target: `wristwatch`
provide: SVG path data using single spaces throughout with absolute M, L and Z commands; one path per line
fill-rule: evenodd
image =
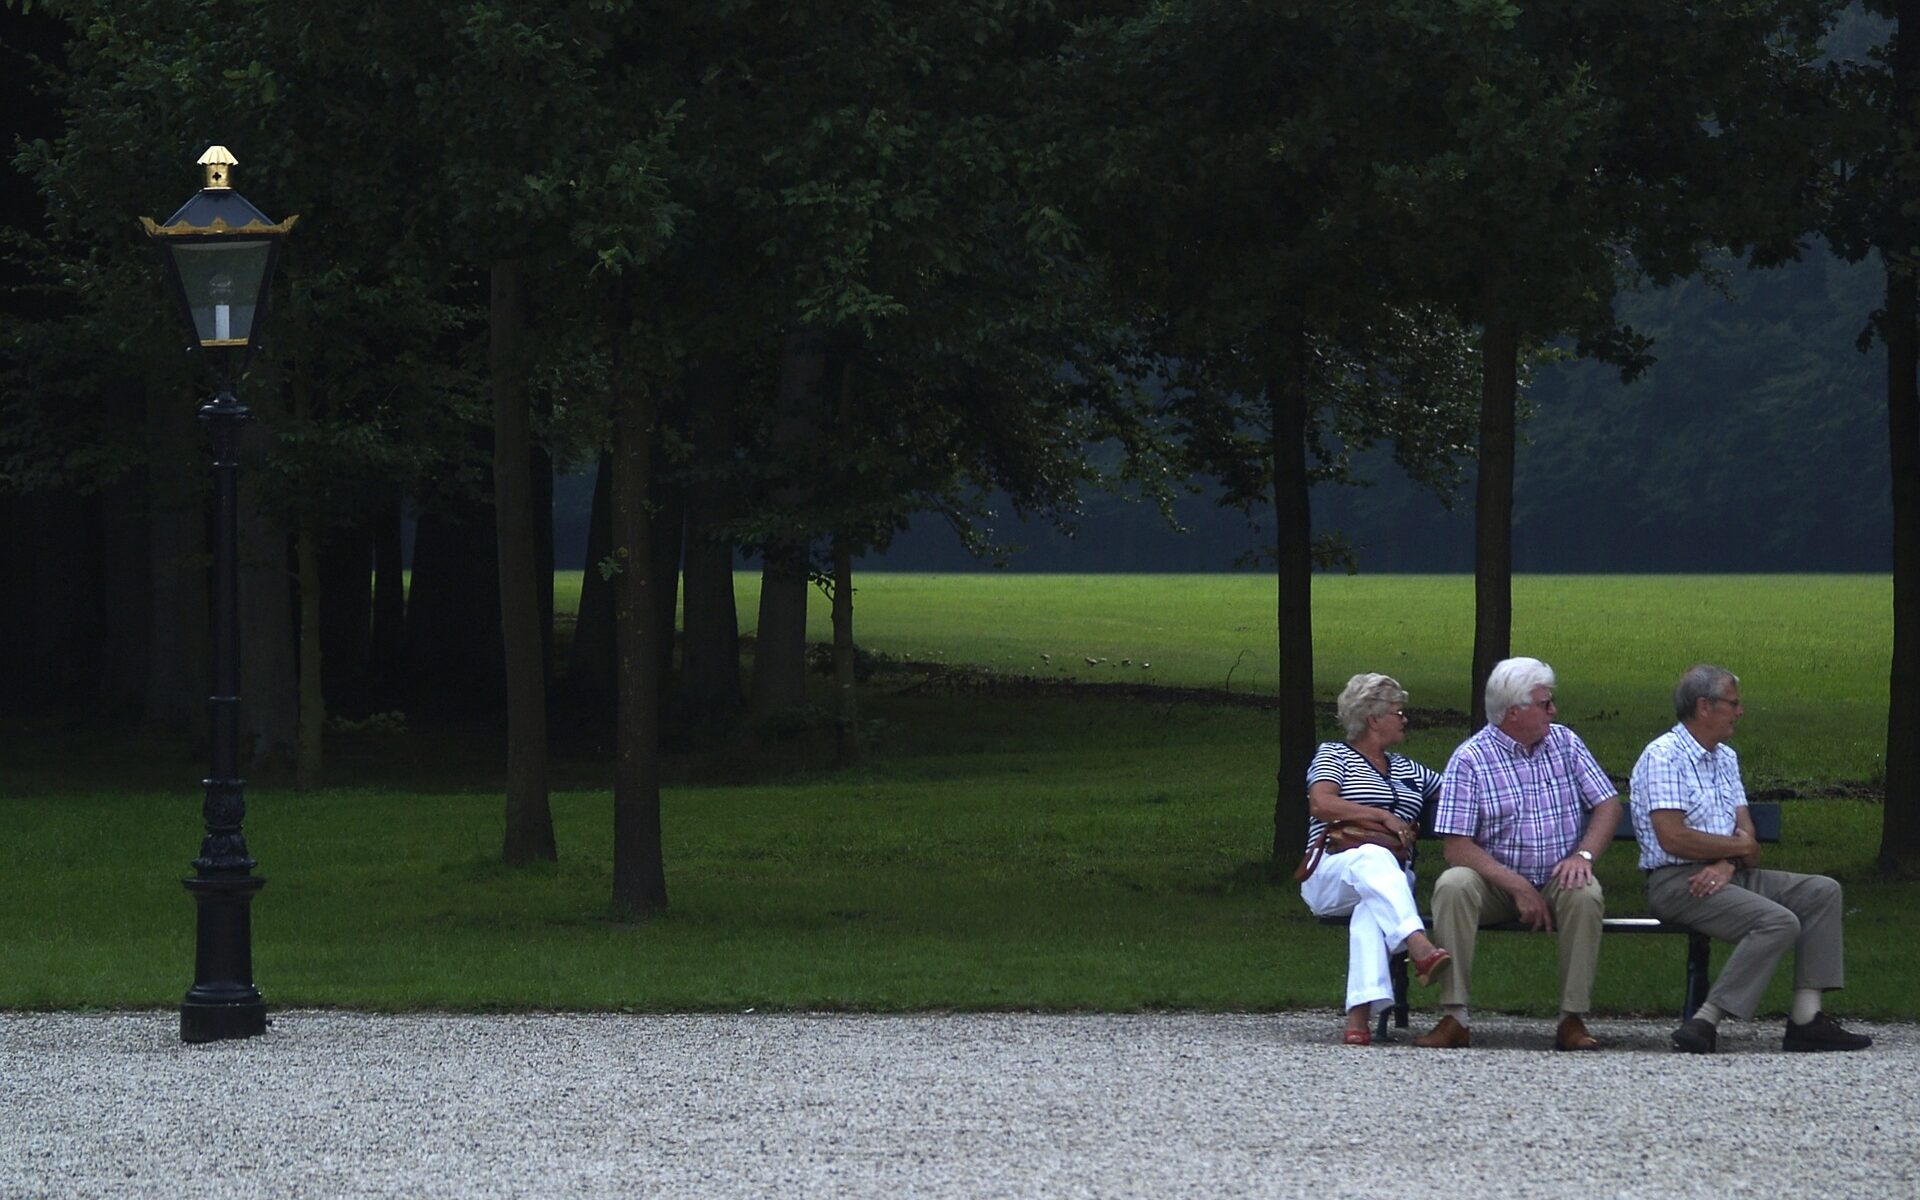
M 1594 857 L 1592 853 L 1584 849 L 1576 849 L 1573 853 L 1585 860 L 1590 864 L 1594 861 Z

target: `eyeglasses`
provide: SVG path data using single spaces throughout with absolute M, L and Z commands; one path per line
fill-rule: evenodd
M 1382 719 L 1391 718 L 1397 718 L 1403 721 L 1411 720 L 1409 714 L 1403 709 L 1399 709 L 1374 715 Z
M 1552 695 L 1537 701 L 1529 700 L 1521 703 L 1516 707 L 1540 707 L 1544 709 L 1557 711 L 1557 703 Z

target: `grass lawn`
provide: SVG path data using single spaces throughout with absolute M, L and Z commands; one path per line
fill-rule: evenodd
M 1084 695 L 1009 699 L 912 691 L 881 675 L 862 698 L 879 738 L 864 765 L 841 771 L 791 744 L 727 743 L 674 760 L 664 803 L 671 913 L 639 926 L 609 918 L 610 805 L 603 762 L 560 763 L 554 807 L 561 862 L 525 871 L 501 868 L 498 738 L 429 732 L 341 737 L 331 749 L 341 776 L 363 784 L 302 795 L 261 783 L 249 788 L 248 841 L 268 882 L 254 906 L 256 977 L 271 1006 L 340 1005 L 378 1009 L 1089 1008 L 1336 1008 L 1344 974 L 1345 934 L 1310 920 L 1293 889 L 1264 882 L 1274 789 L 1272 717 L 1241 709 Z M 1767 737 L 1793 743 L 1773 756 L 1775 777 L 1818 782 L 1870 776 L 1871 755 L 1823 745 L 1799 724 L 1884 723 L 1886 581 L 1800 577 L 1763 580 L 1519 580 L 1520 644 L 1560 667 L 1568 715 L 1619 775 L 1662 720 L 1658 695 L 1694 657 L 1725 657 L 1756 704 L 1741 733 L 1742 760 L 1753 761 Z M 192 906 L 178 882 L 197 846 L 200 764 L 190 749 L 116 744 L 44 727 L 5 730 L 0 794 L 11 832 L 0 858 L 0 1007 L 174 1006 L 192 978 Z M 1248 643 L 1234 689 L 1261 652 L 1271 690 L 1271 584 L 1257 577 L 868 576 L 859 591 L 860 643 L 895 655 L 1112 678 L 1118 671 L 1202 687 Z M 1848 885 L 1849 987 L 1831 1005 L 1839 1013 L 1912 1019 L 1916 975 L 1900 924 L 1915 888 L 1872 877 L 1880 808 L 1856 800 L 1790 802 L 1772 864 L 1836 874 Z M 1412 614 L 1464 631 L 1465 581 L 1358 577 L 1321 580 L 1321 686 L 1328 694 L 1350 671 L 1380 666 L 1402 676 L 1422 704 L 1460 707 L 1465 651 Z M 1680 1003 L 1681 940 L 1624 936 L 1605 943 L 1597 1001 L 1606 1011 L 1674 1013 Z M 1475 983 L 1479 1007 L 1543 1013 L 1552 1000 L 1554 942 L 1549 938 L 1488 934 Z M 1709 640 L 1669 646 L 1650 629 L 1656 615 L 1688 597 L 1718 616 Z M 1624 846 L 1601 864 L 1616 912 L 1640 907 L 1638 875 Z M 1463 730 L 1423 730 L 1411 748 L 1437 764 Z M 752 580 L 742 576 L 742 623 L 751 626 Z M 1799 641 L 1779 632 L 1798 619 L 1810 622 Z

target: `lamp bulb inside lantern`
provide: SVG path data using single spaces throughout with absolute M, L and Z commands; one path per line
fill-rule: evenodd
M 231 311 L 232 279 L 230 275 L 222 273 L 214 276 L 209 280 L 209 293 L 214 302 L 214 339 L 222 341 L 231 340 Z

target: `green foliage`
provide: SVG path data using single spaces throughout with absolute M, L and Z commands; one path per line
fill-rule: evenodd
M 1890 527 L 1883 362 L 1856 349 L 1856 341 L 1880 299 L 1883 276 L 1869 264 L 1848 265 L 1816 250 L 1799 263 L 1764 271 L 1729 266 L 1717 282 L 1701 279 L 1623 294 L 1615 307 L 1625 322 L 1651 336 L 1654 361 L 1629 385 L 1607 364 L 1582 360 L 1547 365 L 1537 372 L 1516 469 L 1515 554 L 1520 571 L 1638 571 L 1869 570 L 1889 563 Z M 1316 494 L 1316 521 L 1345 531 L 1357 545 L 1359 566 L 1368 571 L 1460 570 L 1472 563 L 1472 521 L 1442 512 L 1432 499 L 1386 470 L 1376 454 L 1365 466 L 1379 486 Z

